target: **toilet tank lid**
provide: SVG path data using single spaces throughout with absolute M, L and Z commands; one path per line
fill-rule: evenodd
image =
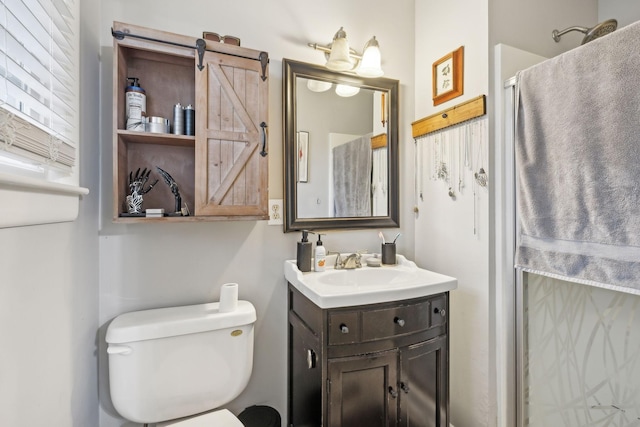
M 235 310 L 228 312 L 220 312 L 218 302 L 186 306 L 154 309 L 131 312 L 119 315 L 111 322 L 107 329 L 106 338 L 106 343 L 123 343 L 162 338 L 243 326 L 256 322 L 256 314 L 254 306 L 250 302 L 239 300 Z

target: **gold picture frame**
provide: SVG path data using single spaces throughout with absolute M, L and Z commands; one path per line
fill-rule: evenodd
M 464 49 L 463 45 L 456 50 L 444 56 L 437 61 L 433 63 L 433 104 L 434 106 L 450 100 L 463 94 Z

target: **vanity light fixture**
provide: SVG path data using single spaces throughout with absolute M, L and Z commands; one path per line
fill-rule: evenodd
M 384 73 L 381 67 L 381 56 L 377 39 L 373 36 L 364 46 L 364 50 L 362 55 L 358 54 L 354 49 L 350 48 L 347 39 L 346 33 L 341 26 L 334 36 L 332 43 L 327 46 L 320 45 L 316 43 L 308 43 L 308 46 L 320 51 L 324 52 L 327 59 L 325 66 L 332 71 L 343 71 L 354 72 L 363 77 L 381 77 Z

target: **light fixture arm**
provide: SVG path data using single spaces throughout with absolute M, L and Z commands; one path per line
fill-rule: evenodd
M 308 46 L 316 50 L 318 50 L 322 52 L 327 56 L 330 54 L 331 50 L 331 46 L 329 45 L 330 46 L 321 45 L 317 43 L 308 43 Z M 358 54 L 353 48 L 349 48 L 350 56 L 358 61 L 362 60 L 362 55 Z

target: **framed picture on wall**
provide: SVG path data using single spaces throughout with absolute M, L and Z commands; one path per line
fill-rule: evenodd
M 297 156 L 298 160 L 297 167 L 297 181 L 303 183 L 308 182 L 308 159 L 309 137 L 309 132 L 299 131 L 297 134 Z
M 433 63 L 433 80 L 433 106 L 438 105 L 463 94 L 464 50 L 464 45 L 456 50 L 444 56 L 437 61 Z

